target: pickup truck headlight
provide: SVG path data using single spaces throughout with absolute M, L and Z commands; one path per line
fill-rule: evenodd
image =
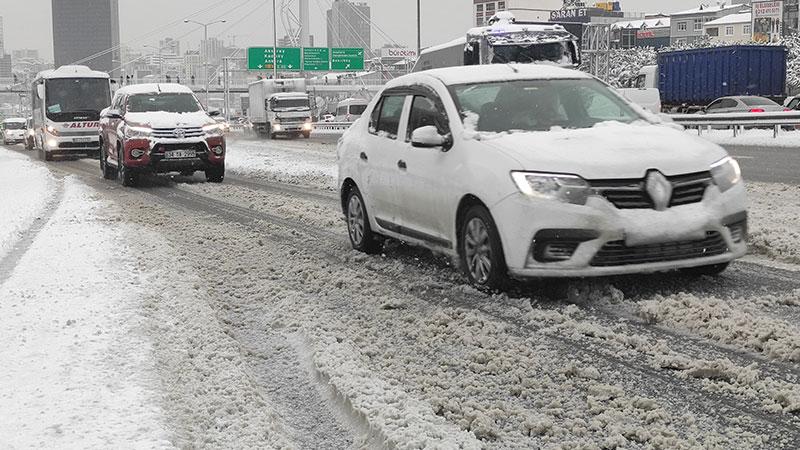
M 535 198 L 550 200 L 554 200 L 579 205 L 585 205 L 590 191 L 590 187 L 588 183 L 579 176 L 573 175 L 554 174 L 531 172 L 512 172 L 511 175 L 513 180 L 518 188 L 522 193 Z
M 204 126 L 203 129 L 204 132 L 207 137 L 217 137 L 223 135 L 223 124 L 213 124 Z
M 126 126 L 125 133 L 126 137 L 131 138 L 149 138 L 152 134 L 153 130 L 147 127 L 131 126 Z
M 741 169 L 737 161 L 729 156 L 711 165 L 711 174 L 715 183 L 719 188 L 722 193 L 730 189 L 742 181 Z

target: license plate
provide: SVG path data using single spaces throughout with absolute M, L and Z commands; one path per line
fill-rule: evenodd
M 92 139 L 88 137 L 84 137 L 86 138 L 75 138 L 74 141 L 75 142 L 83 143 L 88 142 L 90 142 Z
M 192 158 L 196 157 L 196 150 L 174 150 L 165 152 L 165 158 L 171 159 L 188 158 Z

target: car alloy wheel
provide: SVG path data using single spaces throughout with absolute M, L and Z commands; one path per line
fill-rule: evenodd
M 485 284 L 490 278 L 492 271 L 492 253 L 488 229 L 482 219 L 475 217 L 468 222 L 465 232 L 465 245 L 464 249 L 467 268 L 472 278 L 479 284 Z
M 352 241 L 355 246 L 363 246 L 365 222 L 365 216 L 363 207 L 360 199 L 358 195 L 351 195 L 348 205 L 348 230 Z

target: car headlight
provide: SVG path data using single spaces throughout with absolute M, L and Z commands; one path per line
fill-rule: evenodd
M 553 200 L 580 205 L 584 205 L 586 203 L 590 190 L 589 184 L 579 176 L 573 175 L 554 174 L 531 172 L 512 172 L 511 175 L 513 180 L 520 191 L 528 196 L 541 199 Z
M 216 123 L 218 124 L 214 124 L 203 126 L 203 130 L 206 136 L 222 136 L 223 134 L 223 125 Z
M 47 126 L 46 129 L 47 132 L 52 135 L 57 136 L 59 135 L 59 133 L 57 129 L 55 127 L 51 126 Z
M 152 134 L 153 130 L 147 127 L 131 126 L 127 126 L 125 129 L 125 133 L 126 137 L 131 138 L 149 138 Z
M 741 169 L 737 161 L 729 156 L 711 165 L 711 174 L 715 183 L 719 188 L 721 192 L 725 192 L 742 181 Z

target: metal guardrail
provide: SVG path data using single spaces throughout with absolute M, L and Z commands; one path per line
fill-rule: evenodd
M 800 127 L 800 111 L 787 111 L 785 112 L 743 113 L 713 114 L 680 114 L 668 115 L 674 122 L 689 128 L 697 128 L 698 134 L 702 134 L 703 128 L 712 129 L 718 127 L 732 128 L 735 138 L 741 130 L 748 128 L 773 128 L 773 138 L 778 138 L 780 129 L 786 127 Z

